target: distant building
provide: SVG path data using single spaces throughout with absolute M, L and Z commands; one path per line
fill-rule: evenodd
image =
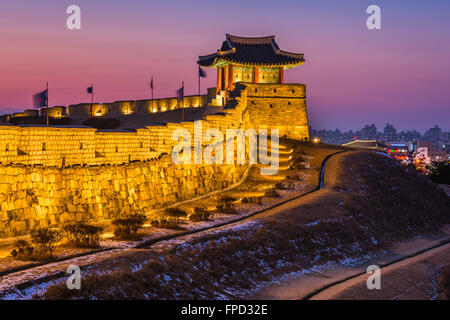
M 386 152 L 394 158 L 398 160 L 408 160 L 409 158 L 409 153 L 415 150 L 416 145 L 412 142 L 403 142 L 399 141 L 401 142 L 390 142 L 386 144 L 390 147 L 386 148 Z
M 420 141 L 415 153 L 415 159 L 419 159 L 425 163 L 436 162 L 446 161 L 449 160 L 446 150 L 436 150 L 433 143 L 429 141 Z
M 399 141 L 393 141 L 385 143 L 392 149 L 397 150 L 400 152 L 410 152 L 415 150 L 417 146 L 417 144 L 411 141 L 405 141 L 407 142 Z
M 439 162 L 446 161 L 448 160 L 448 156 L 446 151 L 444 150 L 432 150 L 429 154 L 429 160 L 432 162 Z
M 393 126 L 392 124 L 387 123 L 383 131 L 383 137 L 384 141 L 393 141 L 397 140 L 397 131 Z
M 414 155 L 414 160 L 419 161 L 426 163 L 429 163 L 428 150 L 428 148 L 426 147 L 421 146 L 417 148 Z
M 377 139 L 377 129 L 374 123 L 370 125 L 366 125 L 361 131 L 361 139 L 366 140 Z
M 431 128 L 425 132 L 424 136 L 424 140 L 429 141 L 433 143 L 433 149 L 437 150 L 441 149 L 440 148 L 441 137 L 442 131 L 436 124 L 435 127 Z
M 418 147 L 424 147 L 428 149 L 430 151 L 435 150 L 435 146 L 434 146 L 433 142 L 429 141 L 419 141 L 418 143 Z

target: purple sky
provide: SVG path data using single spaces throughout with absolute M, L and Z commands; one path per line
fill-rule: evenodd
M 279 46 L 285 50 L 304 53 L 306 60 L 304 65 L 286 72 L 286 82 L 298 82 L 307 84 L 307 102 L 312 127 L 319 128 L 357 129 L 368 123 L 375 123 L 380 131 L 386 122 L 392 122 L 397 129 L 418 129 L 422 131 L 437 124 L 450 132 L 450 1 L 360 1 L 354 0 L 342 2 L 333 0 L 300 1 L 194 0 L 139 1 L 85 0 L 48 0 L 32 1 L 0 1 L 0 113 L 16 111 L 31 107 L 31 95 L 44 88 L 46 80 L 50 85 L 50 105 L 64 105 L 90 101 L 85 89 L 91 82 L 95 84 L 96 102 L 148 98 L 150 94 L 148 83 L 150 75 L 155 75 L 156 97 L 173 96 L 181 81 L 185 81 L 186 94 L 197 93 L 196 61 L 198 56 L 215 52 L 225 37 L 225 33 L 247 36 L 259 36 L 275 34 Z M 379 4 L 382 14 L 382 30 L 368 30 L 365 23 L 367 16 L 365 10 L 369 4 Z M 71 4 L 80 5 L 82 12 L 82 30 L 66 29 L 66 7 Z M 215 70 L 207 68 L 208 78 L 202 81 L 203 90 L 216 84 Z

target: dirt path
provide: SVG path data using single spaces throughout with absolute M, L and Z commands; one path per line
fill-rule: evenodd
M 314 300 L 336 299 L 343 300 L 414 300 L 418 299 L 423 300 L 438 299 L 440 295 L 438 286 L 440 273 L 442 269 L 450 264 L 450 243 L 443 245 L 402 261 L 381 268 L 381 289 L 377 290 L 368 290 L 366 283 L 368 275 L 364 274 L 352 279 L 333 286 L 310 298 Z
M 446 226 L 443 230 L 444 235 L 438 239 L 415 239 L 401 244 L 367 260 L 360 264 L 354 265 L 345 265 L 339 264 L 325 265 L 295 278 L 291 278 L 264 288 L 253 296 L 247 298 L 251 299 L 272 300 L 329 299 L 340 299 L 337 294 L 356 284 L 360 284 L 359 291 L 354 296 L 347 299 L 375 299 L 372 295 L 378 294 L 378 299 L 390 299 L 383 290 L 369 291 L 366 286 L 366 281 L 369 275 L 366 272 L 368 266 L 373 265 L 382 266 L 400 260 L 404 259 L 409 256 L 415 255 L 423 250 L 440 245 L 440 243 L 450 240 L 450 226 Z M 382 268 L 382 289 L 384 289 L 385 281 L 389 281 L 385 273 L 395 266 L 390 267 Z M 444 249 L 450 253 L 450 244 L 445 244 L 432 252 L 442 252 Z M 396 289 L 392 287 L 397 284 L 395 276 L 391 280 L 391 291 Z M 443 256 L 444 261 L 450 262 L 450 255 Z M 426 257 L 427 252 L 419 255 L 421 256 Z M 403 289 L 399 286 L 398 293 Z M 404 262 L 400 262 L 394 265 L 399 265 Z M 398 279 L 402 279 L 398 274 Z M 366 291 L 366 295 L 362 294 Z M 413 261 L 413 259 L 406 259 Z M 417 259 L 420 260 L 418 255 Z

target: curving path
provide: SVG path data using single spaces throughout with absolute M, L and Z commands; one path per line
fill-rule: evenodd
M 305 296 L 303 300 L 349 299 L 355 300 L 368 299 L 396 300 L 399 299 L 438 299 L 438 279 L 441 268 L 450 265 L 450 239 L 446 239 L 432 246 L 383 264 L 379 265 L 381 273 L 381 289 L 377 290 L 368 290 L 366 283 L 369 275 L 364 270 L 360 272 L 324 286 Z

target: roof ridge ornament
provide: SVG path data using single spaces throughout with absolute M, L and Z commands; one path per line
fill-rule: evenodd
M 231 41 L 232 42 L 241 43 L 252 44 L 256 44 L 269 43 L 272 41 L 274 41 L 275 35 L 258 37 L 250 37 L 236 36 L 228 34 L 226 34 L 226 39 Z

